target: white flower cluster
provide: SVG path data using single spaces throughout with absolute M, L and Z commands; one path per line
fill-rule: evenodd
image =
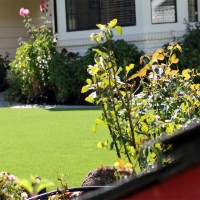
M 3 196 L 7 197 L 9 199 L 17 199 L 24 200 L 28 199 L 28 195 L 25 191 L 24 193 L 22 189 L 20 186 L 17 182 L 18 178 L 15 176 L 6 172 L 2 171 L 1 173 L 0 171 L 0 197 Z M 18 192 L 21 191 L 21 192 L 19 195 Z

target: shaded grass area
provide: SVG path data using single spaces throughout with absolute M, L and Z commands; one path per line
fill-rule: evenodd
M 97 117 L 101 115 L 101 110 L 56 110 L 34 109 L 22 109 L 0 108 L 0 135 L 1 139 L 0 152 L 0 171 L 6 171 L 17 176 L 19 178 L 28 178 L 32 175 L 36 175 L 42 178 L 47 178 L 55 183 L 55 188 L 48 188 L 51 189 L 55 189 L 59 184 L 56 178 L 57 172 L 66 174 L 68 186 L 71 187 L 80 186 L 83 180 L 89 171 L 96 169 L 100 165 L 113 165 L 116 160 L 115 152 L 107 150 L 99 149 L 96 144 L 100 141 L 104 141 L 109 138 L 107 128 L 101 128 L 95 133 L 92 132 L 92 127 L 94 124 Z

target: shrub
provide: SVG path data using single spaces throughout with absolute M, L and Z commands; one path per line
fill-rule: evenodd
M 162 156 L 162 152 L 166 151 L 171 146 L 164 146 L 161 141 L 164 138 L 171 136 L 178 130 L 186 128 L 190 123 L 199 119 L 200 113 L 199 104 L 200 106 L 200 84 L 194 84 L 193 79 L 200 75 L 193 69 L 189 69 L 183 70 L 181 74 L 178 69 L 174 71 L 170 66 L 178 64 L 179 60 L 173 52 L 176 50 L 182 51 L 179 44 L 168 46 L 168 53 L 162 49 L 158 49 L 155 53 L 143 55 L 139 62 L 144 63 L 144 67 L 132 75 L 128 75 L 134 68 L 134 64 L 125 65 L 119 68 L 117 66 L 113 51 L 111 44 L 102 50 L 98 49 L 93 49 L 96 53 L 94 57 L 95 64 L 88 67 L 88 71 L 92 78 L 86 80 L 87 84 L 82 88 L 82 92 L 93 91 L 85 100 L 102 106 L 102 116 L 96 119 L 93 129 L 95 131 L 102 125 L 108 127 L 111 139 L 111 142 L 107 141 L 98 143 L 98 147 L 115 150 L 121 164 L 123 159 L 128 161 L 127 166 L 132 167 L 134 172 L 138 174 L 148 172 L 172 162 L 172 158 L 167 158 Z M 109 43 L 113 37 L 112 28 L 116 29 L 118 33 L 121 33 L 121 27 L 117 26 L 117 20 L 115 19 L 106 25 L 97 25 L 102 31 L 98 34 L 92 34 L 90 39 L 96 41 L 105 40 Z M 134 79 L 140 78 L 139 86 L 136 86 Z M 124 76 L 120 79 L 120 72 Z M 143 89 L 138 93 L 140 87 Z
M 139 51 L 137 47 L 133 44 L 131 44 L 122 39 L 118 40 L 110 40 L 109 43 L 107 41 L 101 44 L 99 42 L 99 44 L 88 49 L 85 55 L 82 59 L 83 65 L 87 66 L 86 67 L 90 64 L 92 65 L 95 64 L 94 58 L 95 52 L 93 49 L 99 49 L 102 51 L 110 45 L 112 46 L 113 53 L 116 60 L 115 61 L 118 68 L 123 67 L 121 66 L 132 64 L 130 63 L 135 63 L 135 67 L 132 73 L 134 73 L 141 68 L 140 61 L 140 57 L 145 54 L 144 53 L 143 51 Z M 120 74 L 120 76 L 123 76 L 123 74 Z
M 49 64 L 48 64 L 56 50 L 55 47 L 55 36 L 53 36 L 51 31 L 48 27 L 49 21 L 44 18 L 48 15 L 45 11 L 40 19 L 44 19 L 44 24 L 41 28 L 36 28 L 31 25 L 31 18 L 27 15 L 22 15 L 24 18 L 24 22 L 29 34 L 31 35 L 29 40 L 25 43 L 20 37 L 19 42 L 19 46 L 16 52 L 16 56 L 12 63 L 10 64 L 11 68 L 11 72 L 13 80 L 13 86 L 8 93 L 12 95 L 13 93 L 18 95 L 20 95 L 14 98 L 21 101 L 31 102 L 34 99 L 49 93 L 50 89 L 48 84 L 49 74 Z
M 197 22 L 193 24 L 191 24 L 185 20 L 184 19 L 184 23 L 186 26 L 186 32 L 183 37 L 183 39 L 179 44 L 182 48 L 182 53 L 181 53 L 175 49 L 173 53 L 175 53 L 179 59 L 180 60 L 178 66 L 179 66 L 179 70 L 182 71 L 187 68 L 192 69 L 194 68 L 198 70 L 199 72 L 200 68 L 200 45 L 199 47 L 200 41 L 200 22 Z M 195 77 L 195 82 L 200 82 L 200 78 L 199 77 Z M 166 44 L 162 47 L 166 50 L 169 45 L 170 44 Z M 173 68 L 177 68 L 175 64 L 173 67 Z
M 7 73 L 8 68 L 9 70 L 9 63 L 8 59 L 9 55 L 7 52 L 5 58 L 2 58 L 2 55 L 0 55 L 0 91 L 1 91 L 5 90 L 8 84 Z
M 22 200 L 27 199 L 28 195 L 25 193 L 23 189 L 17 182 L 18 181 L 17 177 L 11 174 L 4 172 L 0 172 L 0 199 L 9 199 Z
M 74 104 L 79 102 L 81 97 L 81 92 L 80 92 L 82 87 L 85 83 L 85 79 L 89 76 L 86 71 L 86 66 L 82 65 L 82 58 L 78 55 L 80 54 L 76 53 L 62 51 L 61 53 L 57 52 L 56 51 L 49 62 L 49 83 L 55 95 L 57 101 L 62 103 L 67 102 L 73 103 Z
M 184 35 L 184 39 L 181 44 L 183 52 L 182 53 L 180 59 L 180 66 L 182 70 L 186 69 L 187 68 L 191 68 L 189 69 L 195 68 L 198 70 L 200 70 L 200 30 L 200 22 L 196 22 L 196 23 L 192 25 L 185 20 L 186 30 L 186 34 Z M 200 82 L 200 80 L 198 77 L 198 82 Z

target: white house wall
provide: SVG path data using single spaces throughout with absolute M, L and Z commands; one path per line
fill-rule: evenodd
M 156 24 L 152 24 L 151 19 L 151 0 L 135 0 L 136 12 L 136 26 L 123 27 L 123 36 L 115 37 L 115 39 L 123 39 L 131 43 L 135 44 L 142 50 L 146 52 L 153 51 L 160 47 L 164 44 L 168 42 L 172 42 L 174 37 L 181 39 L 181 38 L 185 32 L 184 18 L 188 20 L 188 4 L 187 0 L 177 0 L 177 22 L 175 23 Z M 67 32 L 66 13 L 65 8 L 65 0 L 57 0 L 57 5 L 58 39 L 58 48 L 66 47 L 69 51 L 78 52 L 83 55 L 89 46 L 90 47 L 94 43 L 90 41 L 89 37 L 92 32 L 98 32 L 98 29 L 94 30 L 76 31 Z M 198 0 L 198 11 L 200 10 L 200 0 Z M 198 12 L 198 16 L 200 15 Z
M 10 53 L 10 57 L 11 61 L 14 58 L 17 46 L 18 46 L 18 41 L 19 37 L 21 37 L 25 40 L 30 36 L 28 35 L 27 34 L 27 30 L 24 28 L 23 17 L 20 16 L 19 13 L 20 8 L 24 7 L 30 10 L 30 15 L 33 20 L 33 25 L 37 27 L 41 26 L 42 22 L 39 18 L 41 14 L 39 6 L 40 4 L 40 0 L 0 0 L 0 53 L 4 56 L 6 52 Z M 52 12 L 51 1 L 46 0 L 46 1 L 49 5 L 49 9 L 50 13 Z

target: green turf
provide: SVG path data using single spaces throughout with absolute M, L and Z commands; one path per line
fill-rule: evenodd
M 79 186 L 88 172 L 95 169 L 100 165 L 113 165 L 116 160 L 115 152 L 107 150 L 99 149 L 96 144 L 100 141 L 104 141 L 109 138 L 108 132 L 106 128 L 101 128 L 95 133 L 92 132 L 92 127 L 96 118 L 101 115 L 101 110 L 56 110 L 34 109 L 22 109 L 0 108 L 0 135 L 1 139 L 0 152 L 0 171 L 6 171 L 15 175 L 19 178 L 29 178 L 30 175 L 37 175 L 42 178 L 46 178 L 54 182 L 56 187 L 58 185 L 58 181 L 56 179 L 56 173 L 66 173 L 69 187 Z

